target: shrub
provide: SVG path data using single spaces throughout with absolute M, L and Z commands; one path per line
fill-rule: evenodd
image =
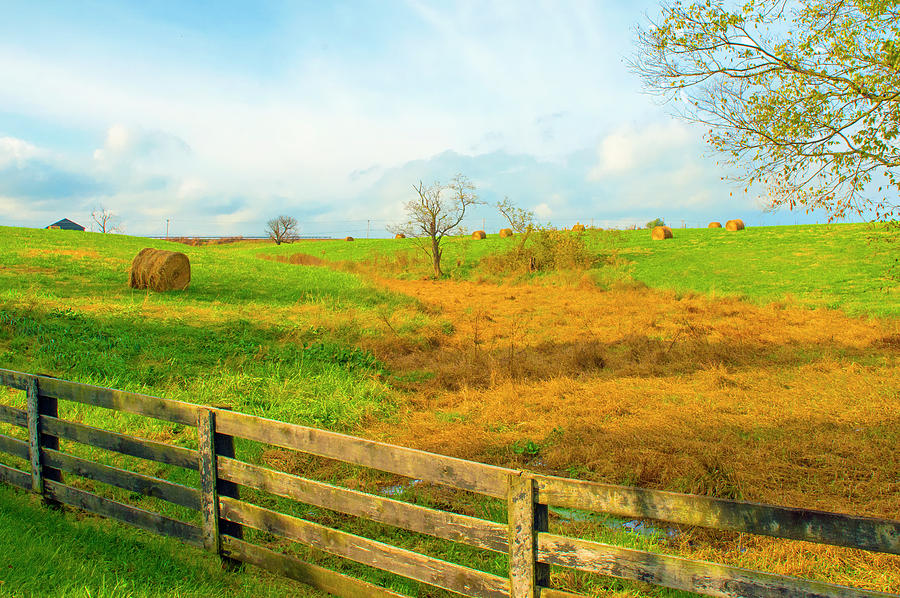
M 488 274 L 508 275 L 539 271 L 540 272 L 574 270 L 584 270 L 592 267 L 596 260 L 595 254 L 588 248 L 585 235 L 547 227 L 538 229 L 532 233 L 526 246 L 519 246 L 507 252 L 485 256 L 479 264 L 481 270 Z
M 658 227 L 666 226 L 665 221 L 661 218 L 657 218 L 649 222 L 644 226 L 648 229 L 652 229 Z

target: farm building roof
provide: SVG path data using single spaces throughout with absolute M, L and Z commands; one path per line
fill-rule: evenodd
M 73 230 L 84 231 L 86 228 L 66 218 L 64 218 L 48 226 L 47 228 L 57 228 L 65 230 Z

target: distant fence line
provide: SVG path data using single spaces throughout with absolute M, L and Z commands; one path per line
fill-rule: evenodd
M 387 232 L 384 226 L 374 224 L 370 227 L 360 227 L 359 221 L 348 221 L 347 227 L 331 227 L 335 230 L 321 231 L 315 234 L 298 236 L 298 240 L 338 240 L 346 237 L 380 239 L 390 238 L 394 235 Z M 618 222 L 602 221 L 588 218 L 586 219 L 567 219 L 551 225 L 561 229 L 570 229 L 577 224 L 581 224 L 588 228 L 611 230 L 637 230 L 645 228 L 647 222 L 627 221 Z M 172 234 L 168 235 L 141 235 L 146 238 L 163 240 L 182 239 L 195 239 L 210 240 L 226 238 L 239 238 L 245 240 L 265 240 L 270 238 L 266 235 L 211 235 Z M 484 221 L 473 221 L 466 224 L 466 231 L 485 230 L 489 235 L 495 234 L 501 229 L 510 226 L 507 222 L 499 220 Z M 667 225 L 672 229 L 687 228 L 705 228 L 712 220 L 701 221 L 693 219 L 664 219 Z M 769 226 L 790 226 L 801 224 L 796 220 L 773 223 L 765 223 L 745 218 L 744 222 L 748 227 Z M 721 220 L 723 225 L 726 220 Z
M 40 494 L 47 500 L 66 504 L 201 547 L 222 557 L 249 563 L 304 582 L 340 597 L 400 597 L 399 593 L 265 548 L 245 540 L 243 530 L 252 528 L 347 559 L 469 597 L 575 598 L 581 595 L 549 587 L 551 565 L 709 595 L 727 597 L 885 597 L 894 595 L 632 549 L 548 533 L 548 506 L 556 506 L 847 547 L 900 555 L 900 522 L 567 479 L 469 461 L 231 411 L 1 369 L 0 385 L 26 391 L 26 410 L 0 404 L 0 422 L 27 429 L 27 441 L 0 434 L 0 451 L 27 461 L 26 470 L 0 464 L 0 481 Z M 505 500 L 508 522 L 498 523 L 336 486 L 243 461 L 234 454 L 234 436 Z M 307 504 L 509 556 L 508 576 L 499 576 L 342 531 L 240 500 L 240 487 L 251 488 Z M 101 429 L 59 418 L 58 399 L 154 418 L 196 429 L 199 447 L 195 450 Z M 60 450 L 60 439 L 200 472 L 197 488 L 94 462 Z M 65 482 L 64 473 L 165 500 L 200 512 L 202 524 L 197 526 L 88 492 Z

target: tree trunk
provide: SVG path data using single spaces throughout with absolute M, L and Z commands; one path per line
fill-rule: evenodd
M 432 237 L 432 254 L 433 262 L 434 274 L 436 278 L 441 278 L 443 275 L 440 265 L 441 257 L 441 253 L 439 245 L 439 241 L 436 237 Z

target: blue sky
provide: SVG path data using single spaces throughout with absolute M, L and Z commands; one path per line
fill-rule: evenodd
M 304 234 L 385 236 L 384 225 L 401 220 L 415 182 L 446 181 L 459 171 L 474 181 L 483 200 L 493 202 L 506 196 L 558 227 L 580 222 L 618 227 L 662 217 L 675 226 L 740 217 L 750 224 L 822 221 L 822 216 L 786 213 L 762 214 L 758 197 L 721 181 L 724 172 L 702 142 L 702 130 L 672 118 L 646 94 L 623 63 L 633 50 L 633 27 L 656 10 L 657 2 L 409 2 L 70 2 L 4 3 L 0 43 L 0 224 L 42 227 L 64 216 L 89 226 L 91 210 L 102 205 L 117 214 L 128 234 L 164 234 L 168 218 L 172 235 L 261 234 L 266 220 L 281 213 L 297 216 Z M 490 207 L 473 210 L 468 226 L 497 229 L 502 222 Z

